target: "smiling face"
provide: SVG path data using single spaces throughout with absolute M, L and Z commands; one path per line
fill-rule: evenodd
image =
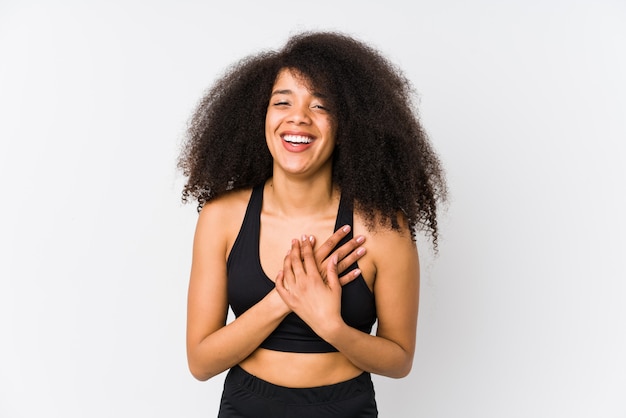
M 336 123 L 325 103 L 324 97 L 319 93 L 311 90 L 306 79 L 288 69 L 284 69 L 279 72 L 273 87 L 266 115 L 265 130 L 267 145 L 274 161 L 274 174 L 278 170 L 282 170 L 285 174 L 296 175 L 331 175 L 331 159 L 335 144 Z

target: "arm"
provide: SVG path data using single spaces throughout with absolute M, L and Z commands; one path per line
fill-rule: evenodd
M 378 327 L 376 336 L 369 335 L 347 325 L 341 317 L 341 287 L 337 278 L 335 257 L 327 266 L 327 282 L 323 281 L 315 271 L 310 247 L 307 241 L 293 241 L 291 253 L 285 258 L 285 269 L 277 276 L 277 290 L 287 305 L 312 327 L 315 332 L 335 347 L 355 365 L 365 371 L 396 378 L 406 376 L 410 371 L 414 354 L 419 294 L 419 264 L 416 248 L 408 232 L 381 231 L 376 234 L 376 239 L 369 241 L 369 253 L 374 259 L 376 267 L 376 278 L 374 286 L 378 316 Z
M 272 289 L 261 301 L 226 326 L 228 309 L 226 264 L 227 256 L 227 239 L 229 225 L 224 223 L 221 201 L 205 205 L 199 216 L 194 239 L 192 263 L 188 296 L 187 323 L 187 354 L 190 371 L 198 380 L 206 380 L 237 364 L 251 354 L 276 327 L 290 311 L 276 292 Z
M 187 329 L 187 349 L 188 365 L 193 376 L 200 380 L 206 380 L 239 363 L 251 354 L 280 323 L 290 310 L 274 289 L 266 297 L 232 322 L 226 325 L 228 309 L 226 261 L 228 256 L 229 231 L 238 231 L 241 223 L 237 216 L 233 216 L 231 206 L 219 201 L 206 204 L 199 216 L 194 239 L 192 265 L 188 296 Z M 340 260 L 339 271 L 346 268 L 365 253 L 361 245 L 363 240 L 355 237 L 333 253 Z M 316 251 L 315 257 L 319 262 L 319 269 L 326 265 L 331 251 L 335 246 L 349 231 L 345 229 L 336 232 Z M 341 278 L 342 285 L 356 277 L 352 272 Z M 231 226 L 223 220 L 233 220 Z

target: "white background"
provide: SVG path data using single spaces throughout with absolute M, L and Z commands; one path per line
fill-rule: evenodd
M 237 59 L 265 48 L 279 48 L 289 35 L 303 29 L 338 29 L 371 43 L 404 69 L 418 91 L 422 120 L 447 169 L 452 200 L 441 221 L 442 239 L 438 258 L 422 243 L 422 295 L 415 362 L 410 377 L 398 380 L 374 377 L 382 417 L 626 417 L 625 193 L 626 131 L 626 4 L 623 0 L 553 1 L 339 1 L 295 2 L 108 1 L 0 1 L 0 417 L 215 417 L 224 374 L 201 384 L 187 370 L 184 345 L 186 291 L 196 207 L 180 203 L 181 174 L 176 170 L 176 157 L 192 108 L 217 75 Z

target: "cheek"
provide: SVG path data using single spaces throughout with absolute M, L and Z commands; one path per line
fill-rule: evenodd
M 275 155 L 275 151 L 276 145 L 273 139 L 274 137 L 274 133 L 276 129 L 276 124 L 273 120 L 269 111 L 266 116 L 265 125 L 265 138 L 266 146 L 273 158 Z
M 265 129 L 266 133 L 273 132 L 277 127 L 280 121 L 280 116 L 268 109 L 266 113 L 265 120 Z
M 268 138 L 271 133 L 274 130 L 273 125 L 274 127 L 272 116 L 270 112 L 269 111 L 266 115 L 265 122 L 265 129 L 266 139 Z
M 331 138 L 334 145 L 336 145 L 337 135 L 337 133 L 336 124 L 331 122 L 332 123 L 329 123 L 327 130 L 329 137 L 330 138 Z
M 330 132 L 333 137 L 335 137 L 337 132 L 337 124 L 336 120 L 332 117 L 329 117 L 326 122 L 328 131 Z

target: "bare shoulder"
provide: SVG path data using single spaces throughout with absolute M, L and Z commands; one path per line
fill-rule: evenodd
M 412 237 L 412 232 L 405 217 L 401 214 L 398 214 L 397 221 L 400 226 L 399 230 L 394 229 L 377 220 L 374 221 L 374 225 L 368 228 L 367 223 L 363 216 L 355 211 L 354 218 L 355 230 L 358 230 L 360 234 L 365 235 L 370 245 L 374 245 L 384 247 L 390 244 L 408 247 L 415 249 L 415 243 Z
M 242 223 L 251 194 L 251 189 L 239 189 L 225 194 L 206 203 L 203 207 L 200 212 L 196 229 L 196 240 L 201 241 L 210 240 L 214 242 L 219 241 L 222 245 L 224 250 L 227 251 L 232 247 Z
M 211 217 L 223 215 L 235 212 L 245 212 L 251 193 L 251 189 L 247 188 L 229 192 L 210 201 L 205 204 L 200 212 L 200 217 Z
M 392 266 L 399 266 L 403 264 L 415 265 L 418 261 L 418 257 L 417 248 L 415 242 L 412 238 L 412 232 L 408 226 L 406 218 L 401 214 L 398 215 L 398 221 L 400 229 L 396 230 L 380 222 L 375 222 L 369 229 L 365 220 L 358 212 L 354 212 L 354 224 L 355 234 L 365 235 L 366 239 L 366 247 L 369 260 L 372 264 L 377 279 L 380 279 L 379 275 L 381 268 Z

